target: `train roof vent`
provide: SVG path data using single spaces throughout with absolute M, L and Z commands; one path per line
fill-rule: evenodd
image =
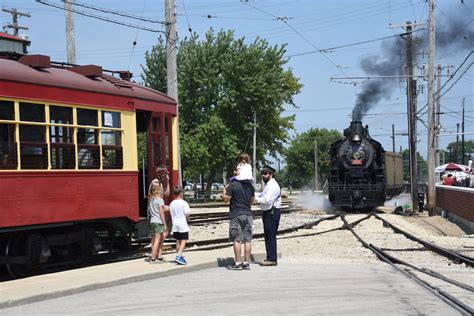
M 102 67 L 95 65 L 83 65 L 79 66 L 74 66 L 67 69 L 69 70 L 76 73 L 83 75 L 87 77 L 102 77 L 103 75 L 102 71 Z
M 51 67 L 50 57 L 49 56 L 41 55 L 26 55 L 19 58 L 18 62 L 31 67 L 36 68 L 47 68 Z
M 130 81 L 133 76 L 133 73 L 132 73 L 128 71 L 117 71 L 117 72 L 122 80 Z
M 120 88 L 127 88 L 132 89 L 133 87 L 133 86 L 130 82 L 122 80 L 118 78 L 109 75 L 105 75 L 104 73 L 103 77 L 104 79 L 113 84 L 117 87 Z

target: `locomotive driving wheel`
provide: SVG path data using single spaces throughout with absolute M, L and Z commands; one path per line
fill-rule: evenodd
M 17 278 L 21 278 L 29 276 L 32 274 L 32 264 L 28 249 L 28 238 L 27 234 L 21 233 L 17 233 L 12 235 L 9 239 L 5 249 L 5 257 L 12 259 L 6 266 L 7 270 L 11 276 Z

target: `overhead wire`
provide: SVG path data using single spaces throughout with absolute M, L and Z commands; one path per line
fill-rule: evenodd
M 465 58 L 458 68 L 455 71 L 445 82 L 435 93 L 435 102 L 445 94 L 446 94 L 447 91 L 440 95 L 439 94 L 443 88 L 447 85 L 447 83 L 451 81 L 457 73 L 468 60 L 470 56 L 474 53 L 474 51 L 471 51 Z M 421 109 L 417 111 L 416 115 L 419 115 L 428 105 L 428 103 L 426 103 Z M 464 72 L 464 73 L 469 69 L 472 64 L 472 61 L 471 64 Z M 451 85 L 450 90 L 452 87 Z
M 306 42 L 316 50 L 318 51 L 332 64 L 342 73 L 347 77 L 349 77 L 347 73 L 342 69 L 340 65 L 336 64 L 332 59 L 328 57 L 326 53 L 322 51 L 308 39 L 304 36 L 295 28 L 289 23 L 288 24 L 288 19 L 285 17 L 278 17 L 257 7 L 252 5 L 247 2 L 241 0 L 241 3 L 243 3 L 263 13 L 271 16 L 281 21 L 287 25 L 289 27 Z M 358 84 L 357 83 L 353 81 L 354 85 Z M 356 93 L 357 95 L 357 90 Z
M 188 30 L 192 36 L 192 28 L 191 28 L 187 12 L 185 5 L 184 0 L 182 0 L 183 10 L 184 10 L 187 23 L 188 27 Z
M 313 17 L 310 21 L 304 22 L 297 22 L 293 24 L 294 27 L 298 27 L 301 31 L 303 29 L 306 31 L 312 31 L 319 28 L 323 28 L 336 25 L 343 24 L 361 19 L 367 18 L 370 13 L 376 12 L 375 16 L 386 12 L 385 5 L 380 3 L 376 3 L 359 9 L 345 10 L 326 17 L 317 19 L 317 23 Z M 284 27 L 270 28 L 265 30 L 250 32 L 243 33 L 238 35 L 243 35 L 247 36 L 252 34 L 265 35 L 265 36 L 275 34 L 281 33 L 280 31 L 289 29 L 286 26 Z M 291 34 L 294 32 L 283 32 L 283 35 Z M 400 9 L 406 7 L 406 5 L 403 5 L 396 9 Z M 381 6 L 383 8 L 376 8 Z M 334 21 L 335 23 L 329 24 Z M 323 27 L 319 27 L 320 24 Z M 339 21 L 344 20 L 341 22 Z
M 50 6 L 55 8 L 72 12 L 77 14 L 107 22 L 131 28 L 139 29 L 151 32 L 158 33 L 165 33 L 163 31 L 144 27 L 116 20 L 115 20 L 100 16 L 90 13 L 73 9 L 65 8 L 54 3 L 49 2 L 46 0 L 34 0 L 37 2 L 44 5 Z
M 102 8 L 79 2 L 75 1 L 65 0 L 61 0 L 62 2 L 69 3 L 76 6 L 82 7 L 93 10 L 105 13 L 107 13 L 138 20 L 146 22 L 161 24 L 166 24 L 164 23 L 166 22 L 157 20 L 145 18 L 142 16 L 137 16 L 122 12 L 104 8 Z M 143 16 L 143 11 L 142 14 Z
M 130 69 L 130 67 L 132 59 L 137 42 L 138 38 L 138 34 L 139 30 L 137 29 L 136 31 L 135 38 L 132 44 L 132 50 L 130 56 L 128 65 L 127 70 L 128 72 Z M 143 6 L 141 15 L 143 16 L 144 10 L 146 6 L 146 0 L 144 0 L 144 4 Z M 141 23 L 140 21 L 139 23 Z
M 323 51 L 327 53 L 332 52 L 335 50 L 348 47 L 374 42 L 388 39 L 396 37 L 401 37 L 418 31 L 425 30 L 427 29 L 418 29 L 408 32 L 406 32 L 388 36 L 374 39 L 370 40 L 367 40 L 354 43 L 337 46 L 323 49 L 294 54 L 286 56 L 285 57 L 289 58 L 299 56 L 311 54 L 316 53 Z

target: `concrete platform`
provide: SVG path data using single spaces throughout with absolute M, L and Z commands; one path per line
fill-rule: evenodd
M 194 315 L 206 314 L 273 315 L 289 314 L 308 315 L 334 314 L 377 315 L 459 315 L 459 313 L 430 293 L 385 264 L 297 264 L 281 259 L 277 267 L 261 267 L 253 264 L 250 271 L 231 271 L 216 266 L 215 258 L 220 255 L 227 256 L 230 249 L 214 252 L 213 260 L 208 260 L 194 266 L 171 268 L 169 264 L 149 266 L 138 261 L 91 268 L 24 280 L 15 281 L 7 287 L 2 286 L 2 296 L 21 284 L 23 294 L 10 295 L 19 302 L 27 302 L 26 293 L 37 300 L 39 296 L 35 291 L 44 291 L 43 286 L 49 287 L 50 298 L 55 294 L 58 298 L 2 309 L 2 315 L 36 315 L 57 314 L 66 315 L 167 314 Z M 196 262 L 208 254 L 196 253 L 193 257 Z M 79 284 L 84 277 L 82 288 L 72 289 L 72 283 Z M 107 281 L 109 285 L 118 285 L 100 289 Z M 60 291 L 68 294 L 77 293 L 61 297 Z M 51 284 L 43 283 L 47 278 Z M 187 257 L 192 261 L 190 252 Z M 33 286 L 26 290 L 24 286 Z M 210 268 L 202 269 L 203 265 Z
M 196 251 L 186 252 L 185 255 L 188 265 L 180 266 L 174 263 L 175 254 L 164 255 L 164 259 L 170 261 L 162 264 L 150 264 L 141 259 L 137 259 L 115 263 L 101 265 L 38 276 L 4 282 L 0 283 L 0 308 L 24 304 L 67 295 L 124 284 L 168 276 L 181 273 L 200 270 L 218 266 L 218 258 L 224 258 L 232 256 L 232 248 L 210 251 Z

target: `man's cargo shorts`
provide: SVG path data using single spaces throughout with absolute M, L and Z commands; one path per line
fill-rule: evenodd
M 252 231 L 253 215 L 241 215 L 230 219 L 229 234 L 229 238 L 231 242 L 236 241 L 246 242 L 250 242 L 252 238 Z

